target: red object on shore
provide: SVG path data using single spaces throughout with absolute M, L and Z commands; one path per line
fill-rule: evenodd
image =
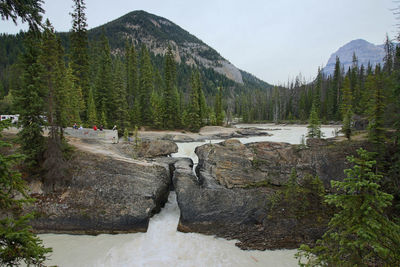
M 97 126 L 95 124 L 93 127 L 94 132 L 95 131 L 97 130 Z

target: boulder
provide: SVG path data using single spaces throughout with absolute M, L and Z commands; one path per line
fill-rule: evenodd
M 137 150 L 133 142 L 122 142 L 114 145 L 114 147 L 119 153 L 127 157 L 134 158 L 154 158 L 159 157 L 168 156 L 178 151 L 178 147 L 175 142 L 167 140 L 143 140 L 140 144 Z
M 178 152 L 178 146 L 174 142 L 166 140 L 153 140 L 151 141 L 145 141 L 141 143 L 138 152 L 138 157 L 151 158 L 163 156 L 167 156 L 172 154 Z
M 71 174 L 72 178 L 70 184 L 64 187 L 58 187 L 56 192 L 49 194 L 38 193 L 31 195 L 38 200 L 31 208 L 39 215 L 32 223 L 33 228 L 38 232 L 75 233 L 97 234 L 102 233 L 143 232 L 147 230 L 149 219 L 154 213 L 158 212 L 167 200 L 171 181 L 168 165 L 155 163 L 150 163 L 131 160 L 120 160 L 96 154 L 78 152 L 72 162 L 73 169 Z

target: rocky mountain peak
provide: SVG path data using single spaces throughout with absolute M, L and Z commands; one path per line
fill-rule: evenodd
M 188 65 L 193 66 L 202 66 L 206 68 L 211 68 L 215 71 L 240 84 L 244 84 L 241 71 L 228 61 L 222 57 L 219 53 L 196 37 L 169 20 L 143 11 L 133 11 L 123 16 L 100 27 L 92 29 L 89 34 L 97 35 L 101 33 L 101 28 L 104 27 L 109 39 L 119 40 L 120 42 L 115 42 L 116 46 L 111 44 L 112 49 L 119 51 L 123 51 L 123 45 L 127 39 L 137 45 L 144 44 L 156 55 L 164 55 L 170 45 L 175 56 L 175 60 L 179 63 L 183 62 Z
M 326 65 L 323 69 L 323 72 L 327 75 L 333 74 L 336 61 L 336 56 L 338 56 L 343 67 L 345 71 L 352 65 L 353 53 L 355 53 L 358 59 L 359 66 L 364 65 L 365 67 L 370 63 L 373 67 L 377 64 L 382 64 L 385 53 L 383 45 L 376 45 L 362 39 L 357 39 L 349 42 L 340 48 L 335 52 L 331 55 Z

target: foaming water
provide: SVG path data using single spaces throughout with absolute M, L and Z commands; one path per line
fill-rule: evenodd
M 194 266 L 198 267 L 229 266 L 297 266 L 297 260 L 293 257 L 297 250 L 253 251 L 244 251 L 235 246 L 235 241 L 222 239 L 194 233 L 182 233 L 177 231 L 180 213 L 176 200 L 176 192 L 171 192 L 167 203 L 160 213 L 151 218 L 147 233 L 90 236 L 86 235 L 71 235 L 49 234 L 39 235 L 46 246 L 53 248 L 53 253 L 45 265 L 72 266 L 163 266 Z M 268 141 L 283 142 L 294 144 L 300 144 L 302 135 L 306 135 L 308 129 L 304 126 L 279 126 L 268 124 L 262 125 L 241 125 L 237 127 L 247 127 L 251 126 L 266 129 L 278 129 L 269 132 L 274 135 L 243 138 L 237 138 L 243 143 Z M 217 143 L 224 140 L 210 140 L 205 142 L 178 143 L 178 152 L 172 156 L 179 157 L 191 157 L 196 165 L 198 159 L 194 152 L 195 147 L 208 143 Z M 321 127 L 325 137 L 332 137 L 338 127 Z
M 89 236 L 44 234 L 39 236 L 47 246 L 53 247 L 53 252 L 50 260 L 45 264 L 63 266 L 191 266 L 297 266 L 297 260 L 293 257 L 297 250 L 255 251 L 244 251 L 235 246 L 235 241 L 222 239 L 194 233 L 182 233 L 176 231 L 180 215 L 175 192 L 171 192 L 167 203 L 160 213 L 151 218 L 147 233 Z

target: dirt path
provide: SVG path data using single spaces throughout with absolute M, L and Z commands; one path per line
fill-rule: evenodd
M 67 137 L 69 144 L 82 151 L 111 157 L 118 160 L 131 163 L 135 163 L 147 166 L 153 165 L 153 163 L 150 163 L 144 160 L 138 160 L 124 156 L 120 152 L 112 146 L 116 146 L 114 144 L 110 144 L 105 142 L 91 140 L 90 142 L 84 141 L 82 139 L 70 137 Z

